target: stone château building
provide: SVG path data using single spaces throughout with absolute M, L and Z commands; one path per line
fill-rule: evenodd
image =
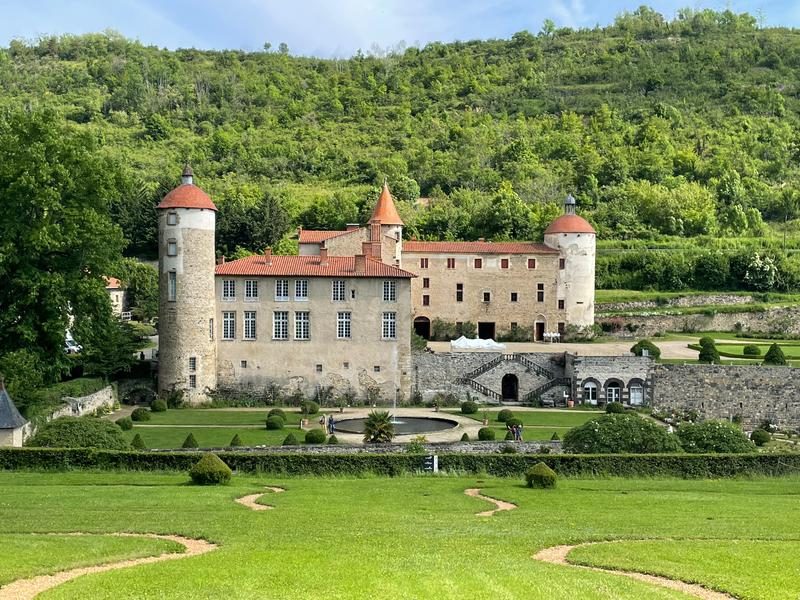
M 563 332 L 568 325 L 583 327 L 594 324 L 595 232 L 587 221 L 575 214 L 575 200 L 568 196 L 564 213 L 545 232 L 544 243 L 440 242 L 403 241 L 403 224 L 386 183 L 367 227 L 353 225 L 342 231 L 299 231 L 299 256 L 274 256 L 267 250 L 265 254 L 214 264 L 216 205 L 195 183 L 189 167 L 183 171 L 182 184 L 167 194 L 158 206 L 160 307 L 159 391 L 184 390 L 190 402 L 201 402 L 217 387 L 250 386 L 257 389 L 272 384 L 312 395 L 324 387 L 365 397 L 409 397 L 412 385 L 411 328 L 427 338 L 433 320 L 476 324 L 479 336 L 487 338 L 517 330 L 524 337 L 541 341 L 547 333 Z

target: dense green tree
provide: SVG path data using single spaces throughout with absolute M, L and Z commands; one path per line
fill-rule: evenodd
M 654 422 L 634 414 L 605 414 L 567 432 L 564 437 L 562 446 L 564 451 L 574 453 L 649 453 L 676 452 L 680 450 L 680 445 L 676 437 Z
M 159 298 L 157 269 L 151 265 L 127 258 L 120 261 L 116 267 L 112 270 L 112 274 L 118 277 L 126 288 L 129 303 L 134 317 L 143 321 L 148 321 L 158 315 L 158 304 Z
M 763 364 L 768 365 L 786 365 L 787 361 L 782 349 L 777 343 L 773 343 L 765 355 Z
M 741 453 L 752 452 L 756 449 L 754 443 L 750 441 L 739 426 L 725 421 L 710 420 L 695 424 L 687 423 L 680 426 L 677 433 L 683 448 L 686 452 L 697 453 L 717 452 L 724 453 Z

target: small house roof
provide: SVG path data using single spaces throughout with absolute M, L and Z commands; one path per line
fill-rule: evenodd
M 0 429 L 16 429 L 25 425 L 27 420 L 21 416 L 6 390 L 4 385 L 0 381 Z

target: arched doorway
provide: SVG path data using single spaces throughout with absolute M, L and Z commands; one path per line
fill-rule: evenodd
M 502 392 L 503 400 L 518 401 L 519 397 L 519 384 L 518 377 L 514 374 L 506 374 L 502 380 Z
M 616 402 L 621 402 L 622 398 L 621 394 L 622 386 L 620 382 L 615 380 L 610 381 L 606 382 L 606 394 L 605 399 L 607 403 Z
M 430 319 L 426 317 L 420 317 L 414 318 L 414 330 L 416 334 L 422 337 L 427 340 L 431 339 L 430 338 L 431 332 L 431 326 Z
M 583 392 L 582 396 L 583 402 L 592 405 L 597 405 L 598 397 L 598 387 L 596 382 L 590 380 L 585 382 L 583 386 Z

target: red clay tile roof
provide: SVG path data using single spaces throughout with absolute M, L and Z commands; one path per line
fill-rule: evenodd
M 346 230 L 300 230 L 299 235 L 299 244 L 316 243 L 321 243 L 328 239 L 340 236 L 351 232 Z M 358 230 L 350 230 L 354 232 Z
M 558 251 L 543 244 L 527 242 L 439 242 L 417 241 L 405 241 L 403 245 L 403 253 L 409 252 L 426 253 L 432 254 L 437 253 L 462 254 L 530 254 L 557 253 Z
M 370 258 L 365 259 L 365 273 L 355 273 L 355 257 L 327 257 L 327 265 L 320 265 L 320 256 L 271 256 L 269 265 L 263 255 L 255 255 L 217 265 L 215 271 L 216 276 L 232 275 L 263 276 L 353 277 L 414 278 L 414 274 Z
M 387 184 L 384 183 L 383 188 L 370 220 L 379 220 L 382 225 L 404 225 L 402 220 L 397 211 Z
M 585 219 L 577 215 L 571 214 L 567 215 L 565 214 L 554 220 L 546 230 L 544 234 L 565 233 L 586 233 L 597 234 L 592 227 Z
M 121 289 L 122 285 L 119 279 L 112 277 L 107 277 L 103 276 L 106 283 L 106 289 Z
M 181 208 L 190 208 L 207 209 L 216 211 L 217 209 L 209 196 L 200 188 L 190 183 L 186 183 L 179 186 L 168 193 L 157 207 L 158 209 Z

